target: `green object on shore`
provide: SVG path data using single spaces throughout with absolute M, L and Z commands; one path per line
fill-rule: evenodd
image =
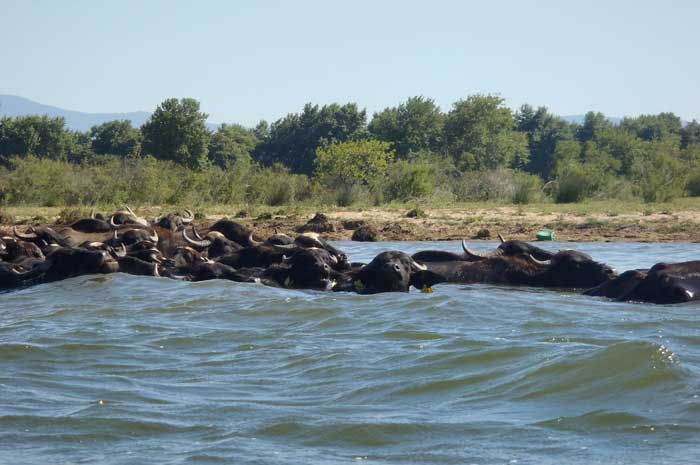
M 555 235 L 554 231 L 539 231 L 536 235 L 537 240 L 540 241 L 550 241 L 555 239 Z

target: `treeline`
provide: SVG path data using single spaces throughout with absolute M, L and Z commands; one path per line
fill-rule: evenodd
M 64 119 L 35 116 L 0 119 L 0 199 L 6 204 L 59 205 L 141 203 L 147 204 L 256 203 L 275 205 L 303 202 L 344 205 L 359 203 L 377 205 L 388 202 L 421 199 L 443 202 L 493 200 L 523 203 L 548 199 L 558 202 L 576 202 L 591 198 L 640 198 L 647 202 L 659 202 L 686 195 L 700 196 L 700 122 L 684 124 L 673 112 L 627 118 L 615 125 L 600 113 L 588 112 L 582 124 L 570 123 L 541 108 L 524 105 L 513 113 L 500 96 L 474 95 L 454 103 L 445 113 L 430 98 L 414 97 L 370 117 L 355 104 L 306 105 L 301 112 L 290 114 L 270 124 L 262 120 L 255 128 L 224 124 L 212 132 L 206 128 L 206 116 L 195 99 L 169 99 L 161 103 L 145 125 L 135 129 L 129 121 L 110 121 L 83 133 L 66 129 Z

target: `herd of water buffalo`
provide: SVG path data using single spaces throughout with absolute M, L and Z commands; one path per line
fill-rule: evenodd
M 120 272 L 193 281 L 220 279 L 298 289 L 317 289 L 367 294 L 385 292 L 407 292 L 411 286 L 428 292 L 438 283 L 475 283 L 585 290 L 584 294 L 621 300 L 660 303 L 678 303 L 700 299 L 700 261 L 671 264 L 658 264 L 647 270 L 631 270 L 618 275 L 613 269 L 578 251 L 564 250 L 553 253 L 521 241 L 501 239 L 501 244 L 492 252 L 484 254 L 471 250 L 463 240 L 461 253 L 428 250 L 409 255 L 399 251 L 382 252 L 367 264 L 348 261 L 347 255 L 314 233 L 305 233 L 294 238 L 285 234 L 275 234 L 265 240 L 256 239 L 252 231 L 237 222 L 222 219 L 199 233 L 192 225 L 195 216 L 187 210 L 184 215 L 173 214 L 146 221 L 127 207 L 109 216 L 93 214 L 70 225 L 33 227 L 24 232 L 13 227 L 13 235 L 0 238 L 0 289 L 6 290 L 88 274 Z

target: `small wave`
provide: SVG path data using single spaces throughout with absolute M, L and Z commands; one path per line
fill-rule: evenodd
M 44 348 L 34 344 L 24 343 L 2 343 L 0 346 L 0 360 L 13 360 L 29 358 L 41 358 L 49 356 L 50 352 Z
M 655 343 L 634 341 L 614 344 L 602 349 L 575 356 L 562 356 L 546 362 L 539 367 L 528 370 L 513 383 L 513 389 L 517 399 L 524 400 L 555 396 L 572 396 L 577 399 L 604 398 L 612 398 L 617 395 L 629 395 L 635 391 L 648 390 L 653 391 L 681 384 L 687 379 L 687 373 L 681 368 L 679 359 L 670 349 Z
M 700 432 L 700 426 L 694 425 L 655 423 L 654 419 L 644 416 L 622 411 L 612 411 L 598 410 L 575 416 L 559 417 L 534 423 L 535 426 L 560 430 L 582 432 L 587 433 L 609 431 L 620 431 L 642 433 L 651 433 L 670 430 L 691 433 Z

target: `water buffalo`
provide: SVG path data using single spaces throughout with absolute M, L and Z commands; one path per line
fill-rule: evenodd
M 157 226 L 172 231 L 176 231 L 183 227 L 187 226 L 194 221 L 195 217 L 193 213 L 190 210 L 184 209 L 186 216 L 182 216 L 178 214 L 169 214 L 164 216 L 160 216 L 153 220 L 152 225 Z
M 124 273 L 135 275 L 150 276 L 159 277 L 160 275 L 158 263 L 148 262 L 132 256 L 117 257 L 118 267 L 118 271 Z
M 589 256 L 580 252 L 569 250 L 556 252 L 548 260 L 540 260 L 529 254 L 521 255 L 494 254 L 476 261 L 452 260 L 431 262 L 425 261 L 428 269 L 444 277 L 446 282 L 457 283 L 482 283 L 561 288 L 590 288 L 614 278 L 616 273 L 609 266 L 595 261 Z
M 145 218 L 139 217 L 129 206 L 125 206 L 125 210 L 119 210 L 114 213 L 110 218 L 109 222 L 111 226 L 115 229 L 122 225 L 137 225 L 147 227 L 149 226 L 149 222 Z
M 243 225 L 239 223 L 229 220 L 219 220 L 210 227 L 208 231 L 216 231 L 222 233 L 228 240 L 233 241 L 245 247 L 257 245 L 258 243 L 252 239 L 252 231 Z
M 44 276 L 45 281 L 54 281 L 82 275 L 93 274 L 103 274 L 117 272 L 119 268 L 119 265 L 115 258 L 105 251 L 58 247 L 50 252 L 46 258 L 47 267 Z
M 523 241 L 511 240 L 506 240 L 499 234 L 501 243 L 495 251 L 483 253 L 475 251 L 469 248 L 463 239 L 462 244 L 463 254 L 458 254 L 445 251 L 436 251 L 432 250 L 416 252 L 413 256 L 414 260 L 425 262 L 460 261 L 478 261 L 498 256 L 525 256 L 530 255 L 539 260 L 550 260 L 554 255 L 554 253 L 540 248 Z
M 185 229 L 182 230 L 182 236 L 186 243 L 195 248 L 202 251 L 206 250 L 207 256 L 212 259 L 231 254 L 236 251 L 245 248 L 238 243 L 230 240 L 221 233 L 217 231 L 209 231 L 204 238 L 200 236 L 195 228 L 193 226 L 193 233 L 198 239 L 193 239 L 188 236 Z
M 0 262 L 0 290 L 5 290 L 15 288 L 27 284 L 34 279 L 40 277 L 45 272 L 45 268 L 39 266 L 27 271 L 22 271 L 21 268 L 13 264 L 4 262 Z
M 660 304 L 672 304 L 700 300 L 700 261 L 690 261 L 674 264 L 658 263 L 648 270 L 633 270 L 623 273 L 614 280 L 606 282 L 584 292 L 585 295 L 609 297 L 619 301 L 636 301 Z
M 15 225 L 13 228 L 13 232 L 16 237 L 24 241 L 32 242 L 42 247 L 50 245 L 58 245 L 62 247 L 69 247 L 72 245 L 68 239 L 61 234 L 58 233 L 53 229 L 47 226 L 38 229 L 30 228 L 28 233 L 20 233 Z
M 77 221 L 70 225 L 70 228 L 76 231 L 84 233 L 102 233 L 111 232 L 114 227 L 99 214 L 99 218 L 95 216 L 94 210 L 92 210 L 90 214 L 89 218 L 84 218 Z
M 396 251 L 387 251 L 376 256 L 370 263 L 355 270 L 342 274 L 333 290 L 355 292 L 363 294 L 371 294 L 385 292 L 409 292 L 410 285 L 418 289 L 426 289 L 446 280 L 441 276 L 428 270 L 426 265 L 416 262 L 412 257 L 405 253 Z

